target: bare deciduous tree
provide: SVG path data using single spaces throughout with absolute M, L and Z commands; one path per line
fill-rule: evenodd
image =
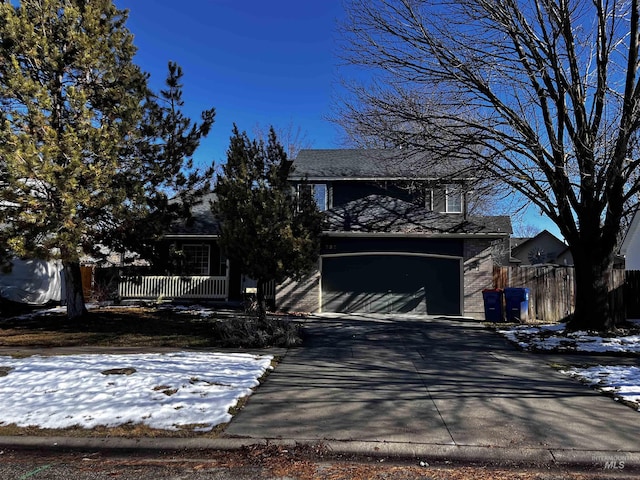
M 571 248 L 576 268 L 576 309 L 568 327 L 604 330 L 614 328 L 617 319 L 608 302 L 609 278 L 626 208 L 640 191 L 636 138 L 640 124 L 639 39 L 638 1 L 574 0 L 444 0 L 437 2 L 414 0 L 349 0 L 344 24 L 342 52 L 352 66 L 365 67 L 376 81 L 354 84 L 351 100 L 339 113 L 343 124 L 363 136 L 356 128 L 371 128 L 368 134 L 431 152 L 432 158 L 447 157 L 472 158 L 555 222 Z
M 281 127 L 272 127 L 284 148 L 288 158 L 292 160 L 296 158 L 300 150 L 311 148 L 313 143 L 308 137 L 308 133 L 302 130 L 301 126 L 296 126 L 292 121 L 286 125 Z M 257 140 L 267 142 L 269 135 L 269 128 L 265 129 L 260 124 L 256 124 L 253 130 L 254 136 Z

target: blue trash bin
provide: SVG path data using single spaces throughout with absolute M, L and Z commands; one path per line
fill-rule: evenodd
M 529 295 L 529 288 L 505 288 L 504 292 L 506 307 L 506 319 L 510 322 L 524 322 L 528 321 Z
M 500 322 L 504 321 L 503 308 L 503 291 L 500 289 L 487 289 L 482 291 L 484 303 L 485 320 L 492 322 Z

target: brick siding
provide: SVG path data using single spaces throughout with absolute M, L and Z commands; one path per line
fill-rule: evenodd
M 463 269 L 464 281 L 464 314 L 473 318 L 484 319 L 484 306 L 482 290 L 493 287 L 493 271 L 494 259 L 492 253 L 492 242 L 495 240 L 472 239 L 464 241 L 464 265 Z
M 319 302 L 319 295 L 320 273 L 317 267 L 315 270 L 300 280 L 287 279 L 286 281 L 276 287 L 276 306 L 279 311 L 293 312 L 314 313 L 319 311 L 320 307 Z

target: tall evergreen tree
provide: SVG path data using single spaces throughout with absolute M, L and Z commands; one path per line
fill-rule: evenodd
M 202 126 L 191 126 L 180 114 L 180 69 L 170 64 L 168 89 L 155 98 L 148 90 L 147 77 L 133 62 L 134 51 L 133 36 L 125 26 L 127 12 L 117 9 L 111 0 L 23 0 L 18 6 L 8 2 L 0 3 L 0 163 L 0 243 L 17 256 L 59 257 L 64 264 L 67 312 L 71 319 L 86 314 L 79 267 L 80 255 L 99 243 L 124 245 L 140 235 L 131 235 L 132 227 L 142 224 L 142 218 L 153 220 L 156 212 L 167 212 L 166 192 L 168 187 L 181 187 L 188 183 L 180 171 L 184 159 L 192 154 L 200 135 L 206 135 L 213 120 L 213 111 L 204 112 Z
M 201 123 L 195 123 L 183 114 L 182 83 L 183 71 L 175 62 L 169 62 L 165 87 L 157 94 L 150 94 L 144 106 L 144 116 L 134 141 L 125 144 L 120 161 L 122 169 L 118 181 L 135 200 L 114 205 L 120 209 L 111 218 L 112 222 L 94 244 L 92 254 L 100 257 L 100 245 L 108 246 L 111 250 L 135 252 L 150 260 L 154 258 L 158 239 L 173 219 L 190 216 L 190 207 L 212 188 L 210 180 L 213 176 L 213 167 L 208 167 L 204 172 L 194 169 L 192 158 L 200 144 L 202 138 L 208 134 L 215 118 L 215 109 L 211 108 L 201 113 Z M 85 245 L 86 252 L 92 245 Z
M 226 162 L 215 186 L 217 197 L 214 210 L 222 221 L 221 246 L 233 264 L 241 269 L 242 273 L 257 281 L 258 316 L 262 320 L 266 319 L 265 284 L 273 279 L 278 283 L 289 277 L 296 277 L 310 270 L 318 260 L 322 227 L 322 217 L 308 190 L 301 189 L 298 196 L 288 182 L 287 177 L 292 167 L 282 146 L 277 140 L 275 130 L 271 128 L 266 142 L 251 139 L 234 125 Z

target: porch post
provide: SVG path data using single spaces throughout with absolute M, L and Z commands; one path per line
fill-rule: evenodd
M 224 292 L 225 298 L 225 302 L 229 302 L 229 294 L 230 274 L 230 262 L 228 258 L 226 260 L 226 276 Z

